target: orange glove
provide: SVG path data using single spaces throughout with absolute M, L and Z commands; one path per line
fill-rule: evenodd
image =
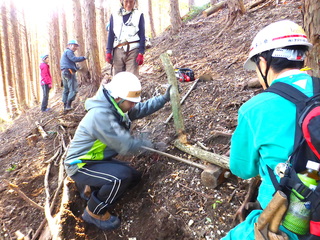
M 143 54 L 139 53 L 136 59 L 136 61 L 138 65 L 142 65 L 144 60 Z
M 112 54 L 110 53 L 106 53 L 106 62 L 110 63 L 111 65 L 112 61 Z

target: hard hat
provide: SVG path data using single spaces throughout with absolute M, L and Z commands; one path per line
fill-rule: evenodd
M 41 55 L 41 57 L 40 57 L 43 62 L 49 55 L 47 54 L 43 54 L 45 55 Z
M 312 45 L 307 39 L 305 31 L 297 24 L 289 20 L 283 20 L 281 21 L 275 22 L 267 26 L 260 31 L 255 37 L 251 45 L 250 49 L 249 56 L 244 65 L 244 68 L 250 70 L 255 70 L 256 64 L 250 59 L 254 56 L 268 50 L 286 47 L 286 46 L 290 46 L 299 45 L 306 46 L 311 50 Z
M 140 102 L 141 100 L 141 85 L 140 81 L 133 73 L 127 72 L 120 72 L 115 75 L 112 79 L 110 83 L 106 84 L 104 84 L 105 89 L 108 90 L 108 91 L 113 98 L 120 98 L 133 102 Z
M 68 43 L 68 45 L 71 44 L 79 45 L 77 41 L 75 40 L 70 40 Z

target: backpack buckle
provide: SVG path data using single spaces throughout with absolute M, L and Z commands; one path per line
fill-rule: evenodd
M 302 183 L 299 183 L 295 184 L 293 188 L 296 192 L 297 193 L 296 195 L 300 200 L 307 201 L 307 200 L 313 192 L 313 191 Z M 297 195 L 298 193 L 298 197 Z

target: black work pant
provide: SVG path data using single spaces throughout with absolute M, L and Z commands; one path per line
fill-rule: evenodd
M 88 206 L 89 210 L 95 214 L 103 214 L 107 211 L 108 207 L 116 202 L 123 194 L 127 189 L 133 187 L 139 182 L 141 178 L 141 174 L 127 163 L 113 159 L 107 162 L 99 163 L 99 162 L 85 165 L 83 168 L 79 169 L 77 173 L 71 177 L 76 183 L 80 191 L 83 190 L 85 185 L 88 185 L 94 189 L 88 202 Z

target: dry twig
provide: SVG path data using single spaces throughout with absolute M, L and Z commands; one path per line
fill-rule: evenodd
M 18 195 L 27 202 L 34 207 L 35 207 L 41 210 L 44 210 L 44 208 L 36 203 L 28 197 L 19 189 L 18 185 L 16 185 L 12 183 L 11 184 L 8 180 L 4 179 L 2 180 L 4 181 L 8 184 L 9 188 L 17 192 Z

